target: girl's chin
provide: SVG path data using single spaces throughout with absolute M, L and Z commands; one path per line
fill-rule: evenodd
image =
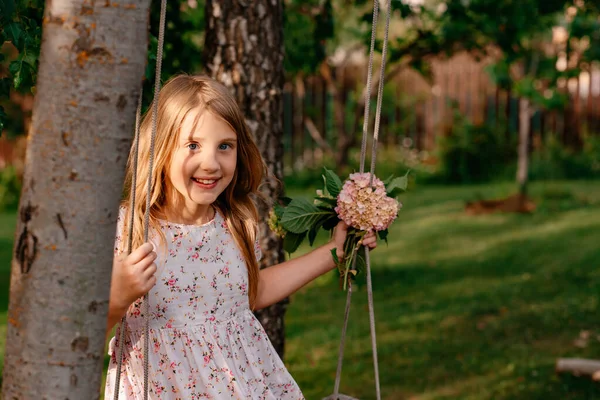
M 221 192 L 213 191 L 211 192 L 213 193 L 193 193 L 190 199 L 194 204 L 206 206 L 213 204 L 217 199 Z

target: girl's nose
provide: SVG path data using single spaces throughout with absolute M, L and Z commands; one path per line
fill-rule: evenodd
M 219 169 L 219 165 L 216 153 L 211 151 L 206 151 L 208 152 L 203 152 L 202 157 L 201 164 L 201 168 L 208 171 L 214 171 Z

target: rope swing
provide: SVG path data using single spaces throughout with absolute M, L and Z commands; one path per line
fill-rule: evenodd
M 365 105 L 361 148 L 360 173 L 364 172 L 367 147 L 369 117 L 374 51 L 379 9 L 379 0 L 374 0 L 371 38 L 365 95 Z M 391 9 L 391 0 L 387 0 L 387 11 L 379 81 L 377 99 L 375 122 L 372 141 L 370 175 L 370 185 L 372 186 L 376 162 L 377 150 L 383 94 L 384 78 L 387 54 L 388 38 Z M 377 350 L 375 322 L 369 248 L 365 246 L 365 253 L 367 288 L 371 339 L 377 400 L 381 400 L 381 396 Z M 352 293 L 352 284 L 349 280 L 347 292 L 343 326 L 342 330 L 334 388 L 334 392 L 322 400 L 358 400 L 352 397 L 339 393 L 345 343 L 347 331 Z M 352 261 L 354 270 L 357 254 Z
M 154 161 L 155 140 L 157 129 L 158 100 L 159 101 L 162 62 L 164 42 L 164 36 L 167 0 L 161 0 L 161 8 L 159 26 L 159 31 L 155 75 L 154 96 L 152 104 L 152 124 L 150 148 L 146 206 L 144 221 L 144 242 L 148 242 L 151 197 L 152 179 L 152 173 Z M 139 145 L 139 137 L 143 92 L 143 88 L 140 93 L 136 115 L 136 120 L 131 196 L 127 252 L 128 256 L 132 250 L 133 228 L 133 212 L 134 208 L 137 177 L 137 168 Z M 149 372 L 149 362 L 148 358 L 149 350 L 149 311 L 150 313 L 148 294 L 143 297 L 144 307 L 144 400 L 148 400 L 149 388 L 148 378 Z M 115 381 L 114 394 L 114 399 L 118 400 L 119 396 L 120 382 L 123 359 L 123 353 L 126 324 L 126 316 L 122 317 L 120 327 L 120 334 L 118 344 L 117 369 Z
M 155 141 L 157 130 L 157 118 L 159 98 L 161 86 L 161 72 L 164 42 L 164 35 L 167 0 L 161 0 L 161 5 L 155 75 L 154 96 L 152 104 L 152 126 L 150 143 L 149 166 L 146 203 L 144 222 L 144 242 L 148 242 L 152 181 L 152 173 L 154 161 Z M 382 57 L 378 87 L 376 111 L 372 141 L 370 175 L 370 186 L 373 186 L 373 180 L 375 169 L 383 95 L 384 77 L 387 53 L 389 27 L 391 11 L 391 0 L 386 0 L 387 9 L 384 39 L 382 50 Z M 374 0 L 370 49 L 368 63 L 367 81 L 365 91 L 365 105 L 361 148 L 360 173 L 364 173 L 367 148 L 371 91 L 373 62 L 375 42 L 379 12 L 379 0 Z M 377 400 L 381 400 L 374 311 L 369 247 L 365 246 L 365 253 L 367 288 L 371 339 Z M 134 209 L 136 189 L 142 101 L 142 93 L 140 93 L 136 115 L 136 122 L 133 152 L 133 160 L 132 183 L 128 235 L 127 255 L 131 254 L 132 250 Z M 352 397 L 339 393 L 344 351 L 352 293 L 352 285 L 349 280 L 347 292 L 343 326 L 341 336 L 334 389 L 333 393 L 322 400 L 357 400 Z M 147 293 L 143 298 L 144 308 L 144 400 L 148 400 L 149 390 L 148 376 L 149 372 L 149 301 Z M 123 354 L 126 326 L 126 315 L 121 319 L 119 339 L 116 343 L 117 351 L 117 367 L 114 390 L 114 400 L 118 400 L 123 362 Z M 352 262 L 354 268 L 357 259 L 355 252 Z

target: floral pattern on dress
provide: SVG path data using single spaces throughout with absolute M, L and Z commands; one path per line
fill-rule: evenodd
M 216 212 L 215 218 L 207 224 L 197 226 L 160 222 L 167 241 L 166 257 L 158 257 L 162 264 L 158 266 L 157 283 L 149 293 L 149 398 L 160 400 L 226 399 L 289 400 L 304 399 L 298 386 L 275 351 L 262 326 L 249 308 L 247 268 L 240 250 L 236 245 L 221 214 Z M 131 400 L 143 399 L 144 361 L 144 299 L 139 299 L 128 308 L 121 380 L 119 387 L 120 399 Z M 116 376 L 119 327 L 109 346 L 110 362 L 105 391 L 107 399 L 112 399 Z M 121 237 L 117 234 L 114 254 L 118 253 Z M 121 232 L 123 215 L 121 210 L 117 232 Z M 258 260 L 262 255 L 256 241 L 255 252 Z

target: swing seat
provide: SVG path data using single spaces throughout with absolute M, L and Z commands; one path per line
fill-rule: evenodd
M 342 394 L 332 394 L 322 399 L 323 400 L 359 400 L 359 399 L 349 396 Z

